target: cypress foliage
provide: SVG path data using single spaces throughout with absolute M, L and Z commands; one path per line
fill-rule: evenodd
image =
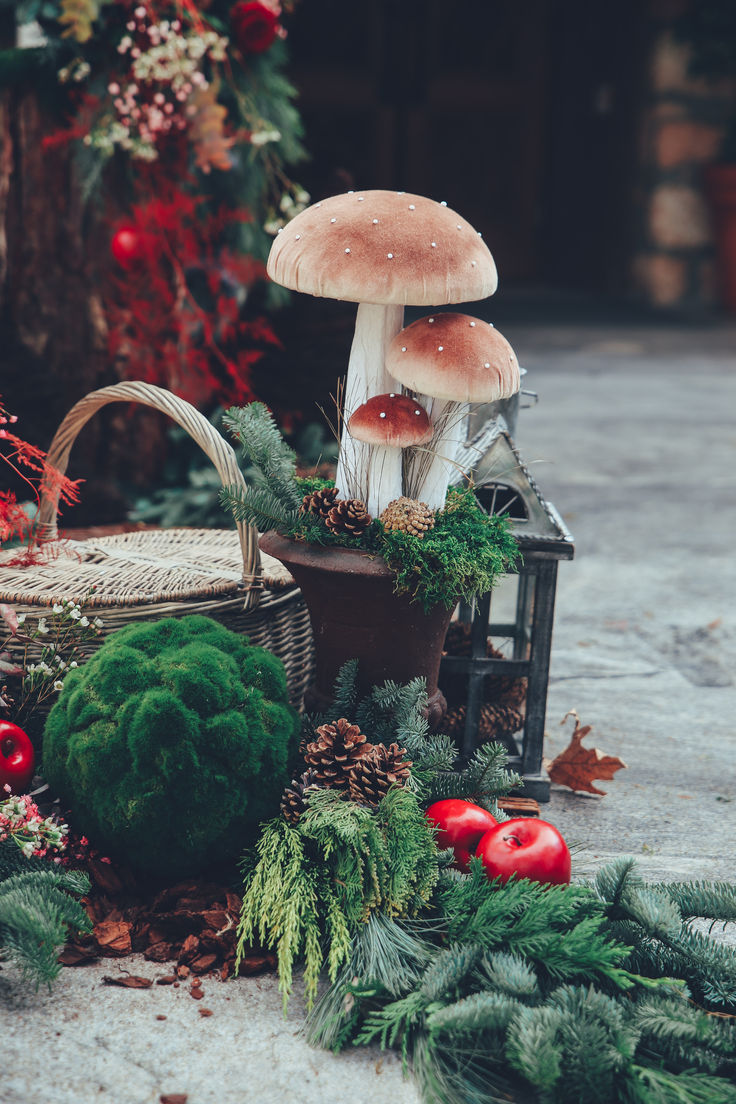
M 291 990 L 294 959 L 303 954 L 305 961 L 305 984 L 308 1005 L 312 1004 L 323 964 L 332 982 L 351 953 L 351 937 L 376 909 L 382 909 L 387 916 L 409 916 L 428 906 L 438 875 L 438 858 L 432 832 L 414 795 L 405 788 L 393 787 L 374 810 L 349 802 L 341 792 L 327 789 L 311 793 L 308 807 L 295 826 L 279 818 L 265 825 L 257 847 L 257 860 L 254 870 L 247 877 L 240 923 L 238 951 L 241 955 L 252 938 L 277 949 L 280 981 L 285 1007 Z

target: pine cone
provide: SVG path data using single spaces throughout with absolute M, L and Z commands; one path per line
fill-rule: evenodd
M 311 770 L 305 770 L 299 779 L 293 780 L 285 790 L 281 800 L 281 811 L 286 820 L 295 825 L 308 805 L 308 792 L 321 788 L 316 773 Z
M 304 496 L 300 512 L 304 514 L 312 514 L 320 518 L 325 519 L 333 506 L 337 497 L 338 491 L 337 487 L 327 487 Z
M 388 791 L 391 785 L 405 786 L 409 778 L 412 762 L 404 759 L 407 749 L 401 749 L 395 742 L 388 747 L 382 744 L 374 745 L 370 753 L 362 758 L 353 768 L 350 775 L 349 795 L 352 800 L 358 803 L 376 806 Z
M 433 528 L 435 523 L 435 515 L 426 503 L 402 496 L 390 502 L 381 514 L 380 519 L 385 529 L 403 531 L 422 539 L 425 532 Z
M 334 533 L 339 534 L 344 533 L 356 536 L 360 536 L 371 523 L 372 519 L 364 502 L 356 499 L 348 499 L 346 500 L 338 500 L 325 517 L 325 525 Z
M 502 738 L 523 729 L 524 718 L 518 710 L 505 705 L 487 704 L 481 707 L 476 742 L 479 744 Z M 443 733 L 453 739 L 462 739 L 465 729 L 466 705 L 459 705 L 446 714 L 441 727 Z
M 318 781 L 322 786 L 336 788 L 347 788 L 351 769 L 374 748 L 356 725 L 352 724 L 344 717 L 331 724 L 324 724 L 316 729 L 317 740 L 307 745 L 305 760 L 308 765 L 313 768 Z

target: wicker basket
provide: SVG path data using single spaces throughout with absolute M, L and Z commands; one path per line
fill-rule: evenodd
M 11 604 L 18 613 L 35 614 L 65 598 L 85 602 L 85 610 L 94 609 L 105 624 L 100 638 L 90 643 L 88 652 L 97 647 L 105 635 L 131 622 L 198 613 L 210 616 L 279 656 L 285 664 L 291 702 L 300 709 L 313 669 L 313 642 L 308 612 L 293 579 L 277 560 L 259 552 L 257 530 L 240 522 L 235 530 L 183 529 L 141 531 L 81 541 L 59 540 L 57 532 L 58 499 L 42 498 L 39 517 L 44 543 L 38 560 L 31 566 L 12 566 L 15 550 L 0 552 L 0 601 Z M 232 448 L 193 406 L 161 388 L 137 381 L 102 388 L 81 399 L 64 418 L 49 448 L 48 462 L 64 474 L 70 451 L 80 429 L 103 406 L 114 401 L 136 401 L 167 414 L 192 436 L 215 466 L 224 485 L 245 485 Z

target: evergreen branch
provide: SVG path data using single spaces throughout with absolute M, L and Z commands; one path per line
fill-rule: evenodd
M 358 691 L 357 693 L 358 659 L 352 659 L 345 662 L 340 668 L 336 677 L 334 689 L 334 699 L 333 712 L 335 717 L 342 717 L 349 718 L 353 716 L 357 703 Z
M 430 1036 L 435 1035 L 473 1034 L 483 1032 L 500 1032 L 505 1030 L 519 1010 L 520 1002 L 508 993 L 485 990 L 470 995 L 429 1013 L 426 1020 L 426 1026 Z
M 296 484 L 296 455 L 285 442 L 270 411 L 261 402 L 254 402 L 243 408 L 232 407 L 226 411 L 223 417 L 223 424 L 238 440 L 245 456 L 250 460 L 265 485 L 283 502 L 285 507 L 297 510 L 301 506 L 302 497 Z
M 298 511 L 284 506 L 283 502 L 268 487 L 241 487 L 233 485 L 222 488 L 219 493 L 220 502 L 224 509 L 232 513 L 236 521 L 254 525 L 262 532 L 272 529 L 284 530 L 294 526 L 298 518 Z
M 625 1104 L 736 1104 L 736 1085 L 723 1079 L 697 1073 L 684 1073 L 674 1074 L 664 1069 L 650 1066 L 634 1065 L 626 1085 L 622 1087 L 626 1093 Z
M 700 917 L 727 922 L 736 921 L 736 885 L 724 882 L 704 881 L 674 883 L 660 883 L 652 886 L 656 891 L 666 893 L 675 903 L 684 919 Z
M 77 872 L 58 873 L 50 870 L 35 870 L 11 876 L 0 883 L 0 949 L 17 963 L 26 977 L 34 981 L 37 987 L 42 982 L 51 983 L 61 969 L 57 957 L 57 950 L 65 941 L 68 928 L 87 932 L 91 930 L 91 923 L 84 909 L 72 894 L 83 894 L 89 890 L 89 881 L 86 876 Z

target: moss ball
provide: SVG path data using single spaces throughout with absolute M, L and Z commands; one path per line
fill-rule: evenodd
M 43 775 L 71 811 L 74 823 L 98 848 L 143 872 L 174 877 L 201 871 L 211 863 L 236 859 L 257 822 L 276 813 L 298 738 L 299 716 L 289 704 L 284 666 L 277 657 L 207 617 L 192 615 L 129 626 L 111 635 L 84 665 L 70 672 L 46 723 L 43 747 Z

